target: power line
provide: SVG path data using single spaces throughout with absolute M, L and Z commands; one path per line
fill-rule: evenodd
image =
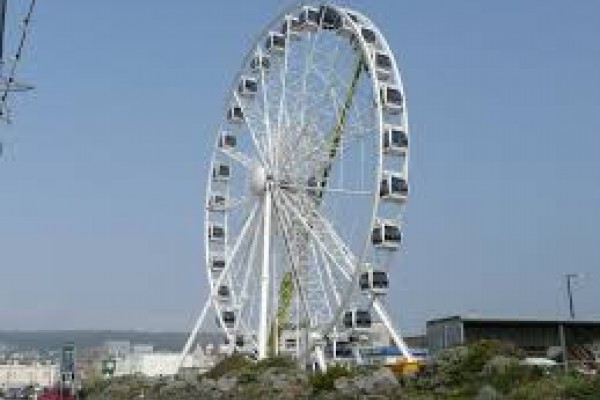
M 10 124 L 10 115 L 7 103 L 9 91 L 22 91 L 31 89 L 31 86 L 16 83 L 15 78 L 18 63 L 21 59 L 27 38 L 32 15 L 36 4 L 36 0 L 31 0 L 26 14 L 22 21 L 21 28 L 21 33 L 17 49 L 14 55 L 7 75 L 3 82 L 4 86 L 0 99 L 0 119 L 3 119 Z M 5 26 L 5 17 L 7 0 L 0 0 L 1 22 L 0 29 L 2 30 L 0 40 L 3 42 Z M 0 67 L 2 71 L 5 64 L 3 57 L 4 45 L 3 43 L 0 45 Z

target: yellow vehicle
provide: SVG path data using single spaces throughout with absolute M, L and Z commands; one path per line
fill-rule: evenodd
M 423 369 L 425 365 L 425 360 L 417 358 L 413 358 L 409 359 L 405 357 L 399 357 L 393 362 L 387 366 L 394 372 L 399 375 L 406 376 L 410 376 L 414 375 L 418 373 Z

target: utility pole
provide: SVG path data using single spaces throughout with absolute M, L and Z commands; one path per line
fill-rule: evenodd
M 575 279 L 579 277 L 579 275 L 574 273 L 567 273 L 569 274 L 565 274 L 565 276 L 567 284 L 567 292 L 568 296 L 569 308 L 570 318 L 573 319 L 575 318 L 575 314 L 574 307 L 572 292 L 572 287 L 571 283 L 572 279 Z

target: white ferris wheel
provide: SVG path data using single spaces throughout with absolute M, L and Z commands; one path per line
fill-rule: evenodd
M 406 99 L 394 55 L 378 28 L 363 14 L 337 5 L 302 2 L 279 15 L 261 32 L 244 59 L 232 85 L 217 132 L 206 188 L 205 237 L 206 270 L 211 292 L 182 353 L 182 360 L 190 350 L 202 325 L 213 322 L 225 334 L 230 350 L 254 355 L 260 359 L 276 354 L 289 353 L 325 368 L 332 359 L 347 358 L 360 361 L 373 344 L 373 326 L 383 327 L 407 359 L 412 358 L 398 331 L 393 326 L 384 305 L 389 283 L 388 274 L 398 267 L 398 250 L 401 243 L 404 206 L 408 195 L 408 128 Z M 216 322 L 206 316 L 213 311 Z

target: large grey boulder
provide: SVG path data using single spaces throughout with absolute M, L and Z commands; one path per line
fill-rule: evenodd
M 368 373 L 358 375 L 351 377 L 340 377 L 334 381 L 334 387 L 340 394 L 347 395 L 366 395 L 387 394 L 398 389 L 399 383 L 393 372 L 387 368 L 383 367 Z
M 351 382 L 350 378 L 346 377 L 339 377 L 341 378 L 337 378 L 334 382 L 334 386 L 336 390 L 337 391 L 343 394 L 347 395 L 351 395 L 355 393 L 355 389 Z
M 236 386 L 237 382 L 237 377 L 233 376 L 224 376 L 220 378 L 219 378 L 216 384 L 216 385 L 218 389 L 219 390 L 223 392 L 228 392 L 231 390 Z
M 383 367 L 373 372 L 371 378 L 374 390 L 376 393 L 387 392 L 396 389 L 399 385 L 398 379 L 392 371 L 388 368 Z
M 490 385 L 486 385 L 482 387 L 481 388 L 475 398 L 475 400 L 500 400 L 502 399 L 502 395 L 495 389 L 491 386 Z

